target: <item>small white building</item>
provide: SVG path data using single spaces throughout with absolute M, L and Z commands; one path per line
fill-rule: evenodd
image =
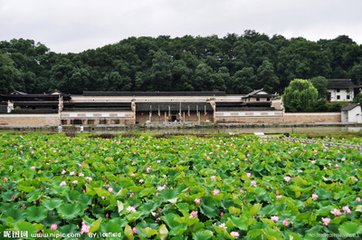
M 328 79 L 327 92 L 328 90 L 328 100 L 332 102 L 339 101 L 353 101 L 355 95 L 355 91 L 359 91 L 357 90 L 361 87 L 357 86 L 352 83 L 351 79 Z
M 362 119 L 361 106 L 357 103 L 352 103 L 345 106 L 341 109 L 341 119 L 342 123 L 362 123 Z

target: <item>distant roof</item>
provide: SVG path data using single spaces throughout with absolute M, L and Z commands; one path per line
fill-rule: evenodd
M 0 94 L 0 100 L 3 101 L 11 100 L 12 101 L 50 101 L 48 100 L 58 101 L 59 97 L 59 95 L 47 94 L 36 94 L 18 93 L 13 93 L 9 94 Z M 64 94 L 60 95 L 63 96 L 63 100 L 69 100 L 71 99 L 70 95 Z
M 273 97 L 273 95 L 268 93 L 262 88 L 262 89 L 255 90 L 242 97 L 243 99 L 251 97 L 267 97 L 265 98 Z
M 354 85 L 351 79 L 328 79 L 328 83 L 327 88 L 330 89 L 339 89 L 350 88 L 354 88 L 359 87 Z
M 127 91 L 83 91 L 83 96 L 224 96 L 227 94 L 223 91 L 186 91 L 166 92 L 145 92 L 137 91 L 133 92 Z
M 351 103 L 347 105 L 341 108 L 343 109 L 340 110 L 345 111 L 349 111 L 353 109 L 358 106 L 360 105 L 357 103 Z

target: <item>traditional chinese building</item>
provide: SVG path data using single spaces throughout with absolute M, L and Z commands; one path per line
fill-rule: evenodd
M 350 79 L 328 79 L 327 91 L 328 93 L 328 100 L 332 102 L 337 101 L 353 101 L 355 95 L 357 95 L 360 90 L 361 86 L 360 86 L 353 84 L 352 80 Z
M 0 124 L 5 125 L 15 123 L 19 125 L 26 125 L 28 120 L 32 124 L 41 125 L 43 120 L 44 125 L 61 125 L 105 126 L 130 125 L 150 123 L 160 124 L 177 122 L 182 123 L 198 123 L 242 122 L 249 117 L 262 119 L 279 117 L 283 115 L 283 106 L 281 100 L 274 100 L 275 95 L 269 94 L 261 89 L 246 95 L 229 95 L 222 91 L 186 92 L 102 92 L 86 91 L 81 95 L 65 95 L 60 93 L 44 94 L 29 94 L 18 92 L 1 96 Z

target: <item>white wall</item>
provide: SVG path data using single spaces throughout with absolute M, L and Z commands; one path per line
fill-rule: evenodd
M 132 118 L 134 117 L 134 113 L 130 111 L 126 112 L 105 112 L 107 111 L 101 112 L 67 112 L 65 111 L 61 113 L 61 117 L 62 119 L 69 118 L 112 118 Z
M 342 121 L 344 120 L 349 123 L 361 123 L 362 121 L 362 119 L 361 106 L 358 106 L 349 111 L 342 111 L 348 113 L 346 114 L 341 114 L 346 116 L 347 117 L 343 119 L 343 117 L 342 116 Z
M 284 114 L 283 113 L 282 111 L 226 111 L 218 112 L 219 111 L 215 112 L 215 114 L 216 117 L 273 117 L 277 116 L 280 117 Z
M 353 89 L 340 89 L 339 92 L 335 89 L 329 89 L 328 92 L 329 92 L 331 97 L 330 101 L 352 101 L 354 97 L 354 93 Z M 348 94 L 350 97 L 350 99 L 347 99 Z M 339 100 L 337 96 L 339 96 L 340 99 Z

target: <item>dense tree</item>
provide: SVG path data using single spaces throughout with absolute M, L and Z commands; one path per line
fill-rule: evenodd
M 325 77 L 321 76 L 316 77 L 310 79 L 310 80 L 314 87 L 317 89 L 318 93 L 318 98 L 321 99 L 326 99 L 327 95 L 327 87 L 328 81 Z
M 263 88 L 265 91 L 271 92 L 277 89 L 277 88 L 279 84 L 279 80 L 277 76 L 276 76 L 274 72 L 274 68 L 272 64 L 269 60 L 265 59 L 262 63 L 258 68 L 257 71 L 257 75 L 256 88 L 261 89 L 259 88 Z
M 283 96 L 283 100 L 286 111 L 293 112 L 304 112 L 313 111 L 317 101 L 318 96 L 318 92 L 317 90 L 310 81 L 301 79 L 295 79 L 290 82 L 289 86 L 285 90 Z
M 0 92 L 10 92 L 16 89 L 21 90 L 25 89 L 24 88 L 24 84 L 21 83 L 20 72 L 15 68 L 13 60 L 6 54 L 0 54 Z
M 359 95 L 358 93 L 354 99 L 355 104 L 356 103 L 360 103 L 358 104 L 362 105 L 362 92 L 359 93 Z
M 231 92 L 235 93 L 248 93 L 252 91 L 255 84 L 256 77 L 254 73 L 254 69 L 251 67 L 245 67 L 235 73 L 233 77 L 232 87 L 231 89 L 235 90 Z
M 291 80 L 297 78 L 310 79 L 316 76 L 322 76 L 326 78 L 352 78 L 355 84 L 361 83 L 362 73 L 362 46 L 357 44 L 347 36 L 341 36 L 331 40 L 309 41 L 303 38 L 294 38 L 289 40 L 280 35 L 268 36 L 248 29 L 242 35 L 230 34 L 222 38 L 215 35 L 207 37 L 198 37 L 188 36 L 173 38 L 168 36 L 150 37 L 131 37 L 114 44 L 107 45 L 93 50 L 89 50 L 76 54 L 60 54 L 52 52 L 44 45 L 31 40 L 21 39 L 0 42 L 0 92 L 9 92 L 15 90 L 37 93 L 52 91 L 56 88 L 62 91 L 72 93 L 80 93 L 84 90 L 143 91 L 151 90 L 156 91 L 219 90 L 224 90 L 229 93 L 246 93 L 262 87 L 268 91 L 281 93 L 289 84 Z M 322 98 L 321 87 L 316 86 Z

